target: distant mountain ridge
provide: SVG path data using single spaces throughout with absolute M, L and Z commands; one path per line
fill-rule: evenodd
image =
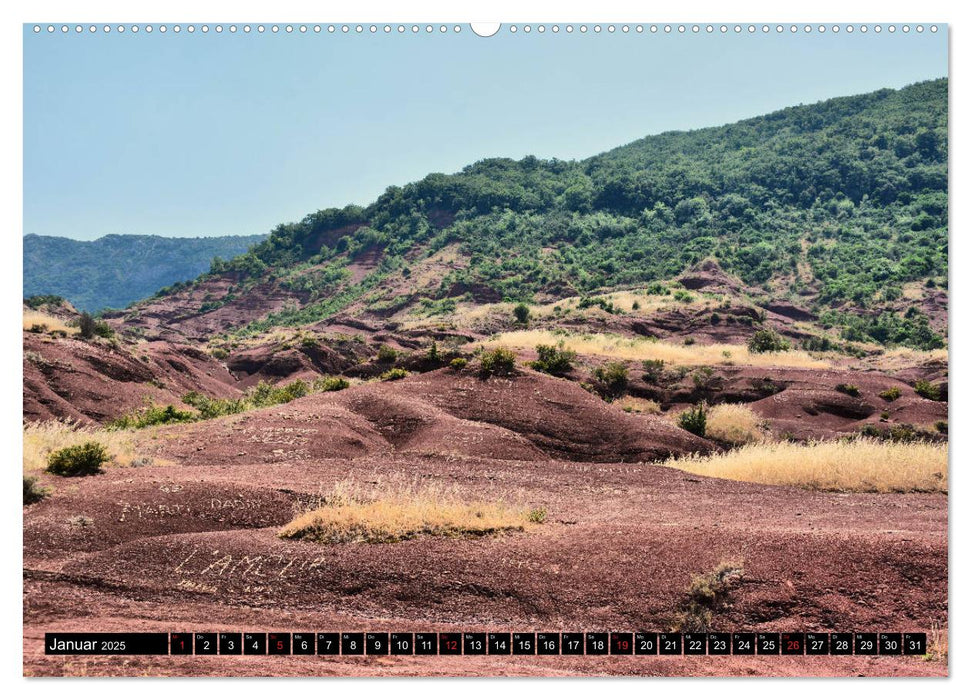
M 62 237 L 27 234 L 23 240 L 24 250 L 23 297 L 44 294 L 59 295 L 71 301 L 77 308 L 93 312 L 108 308 L 122 308 L 176 282 L 190 280 L 208 270 L 214 258 L 231 258 L 245 252 L 253 245 L 265 239 L 265 235 L 177 238 L 143 235 L 107 235 L 93 241 L 81 241 Z
M 789 108 L 723 126 L 650 136 L 581 161 L 494 158 L 479 161 L 453 174 L 434 173 L 404 186 L 391 186 L 370 205 L 321 210 L 274 228 L 268 238 L 241 256 L 219 262 L 192 283 L 172 286 L 135 306 L 126 317 L 130 323 L 152 325 L 158 317 L 199 337 L 214 332 L 248 335 L 327 321 L 337 316 L 403 324 L 434 315 L 447 327 L 456 311 L 498 301 L 544 304 L 624 289 L 643 289 L 657 296 L 673 293 L 663 284 L 710 257 L 744 284 L 753 299 L 807 309 L 843 340 L 931 349 L 944 346 L 947 323 L 948 245 L 948 80 L 940 79 Z

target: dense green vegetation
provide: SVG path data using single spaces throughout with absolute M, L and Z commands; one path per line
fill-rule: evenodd
M 391 187 L 370 206 L 318 211 L 295 223 L 282 224 L 244 256 L 214 264 L 211 272 L 236 274 L 242 285 L 272 278 L 308 293 L 308 303 L 250 325 L 250 331 L 322 319 L 367 294 L 392 271 L 408 277 L 412 262 L 454 244 L 470 263 L 450 272 L 436 289 L 421 290 L 427 304 L 451 302 L 477 288 L 509 301 L 530 302 L 536 295 L 589 297 L 604 288 L 645 286 L 674 276 L 708 256 L 750 285 L 812 301 L 848 339 L 931 348 L 943 344 L 916 306 L 903 315 L 896 303 L 908 281 L 947 286 L 947 80 L 940 80 L 792 108 L 726 126 L 652 136 L 583 161 L 488 159 L 450 175 L 436 173 L 403 187 Z M 346 267 L 365 254 L 380 257 L 380 265 L 358 284 L 346 285 Z
M 266 236 L 233 236 L 198 238 L 167 238 L 156 236 L 108 235 L 94 241 L 80 241 L 66 238 L 29 234 L 24 237 L 23 295 L 61 295 L 79 309 L 94 313 L 109 307 L 122 308 L 134 301 L 145 298 L 160 288 L 178 281 L 191 280 L 206 270 L 215 257 L 232 257 L 242 253 Z
M 66 477 L 83 476 L 88 476 L 100 473 L 102 464 L 110 460 L 106 447 L 100 443 L 94 441 L 90 441 L 85 443 L 66 447 L 51 453 L 48 458 L 47 471 L 53 474 Z

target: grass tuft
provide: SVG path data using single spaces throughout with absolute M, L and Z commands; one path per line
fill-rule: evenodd
M 712 407 L 708 410 L 706 429 L 706 437 L 734 445 L 748 444 L 761 441 L 766 437 L 763 428 L 763 419 L 749 407 L 742 404 L 720 404 Z
M 788 442 L 749 444 L 724 453 L 706 456 L 694 455 L 667 460 L 665 466 L 704 476 L 767 484 L 797 486 L 813 490 L 863 492 L 947 492 L 947 444 L 924 442 L 888 442 L 866 437 L 852 439 L 801 444 Z
M 523 531 L 546 520 L 546 509 L 520 507 L 501 501 L 466 500 L 456 490 L 413 484 L 399 484 L 371 490 L 361 489 L 351 482 L 341 482 L 310 510 L 298 516 L 278 532 L 279 536 L 288 539 L 303 539 L 329 544 L 357 542 L 374 543 L 393 543 L 425 536 L 458 538 L 463 537 L 477 537 Z

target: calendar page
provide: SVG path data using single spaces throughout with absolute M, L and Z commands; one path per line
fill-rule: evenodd
M 270 22 L 29 22 L 23 25 L 23 672 L 30 676 L 945 676 L 948 672 L 949 105 L 947 23 L 746 23 L 550 22 L 477 24 L 427 21 L 384 23 Z

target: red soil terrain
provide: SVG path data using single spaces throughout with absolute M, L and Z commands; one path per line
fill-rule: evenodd
M 727 631 L 926 631 L 947 628 L 947 496 L 939 494 L 842 494 L 701 478 L 652 464 L 665 456 L 717 448 L 661 419 L 626 414 L 573 384 L 527 371 L 510 378 L 479 379 L 470 373 L 441 370 L 394 382 L 372 383 L 218 420 L 154 429 L 141 446 L 153 465 L 109 469 L 90 478 L 42 478 L 54 490 L 48 498 L 24 509 L 24 670 L 35 675 L 944 675 L 947 663 L 913 657 L 242 657 L 44 657 L 43 634 L 49 631 L 667 631 L 686 602 L 691 578 L 727 561 L 739 562 L 745 573 L 724 604 L 713 609 L 712 628 Z M 409 481 L 458 489 L 478 500 L 506 499 L 549 511 L 547 522 L 521 533 L 472 539 L 423 538 L 392 544 L 327 544 L 279 539 L 277 530 L 335 484 L 348 479 L 363 484 Z M 861 383 L 861 401 L 873 403 L 870 386 Z M 793 383 L 763 401 L 799 388 Z M 817 408 L 834 397 L 815 397 Z
M 234 386 L 237 380 L 225 366 L 194 346 L 164 342 L 145 342 L 133 347 L 71 338 L 55 338 L 42 334 L 24 332 L 23 337 L 24 357 L 23 366 L 24 378 L 23 411 L 25 420 L 70 419 L 86 422 L 106 422 L 144 406 L 147 399 L 161 404 L 178 403 L 184 394 L 195 390 L 218 398 L 240 394 Z

